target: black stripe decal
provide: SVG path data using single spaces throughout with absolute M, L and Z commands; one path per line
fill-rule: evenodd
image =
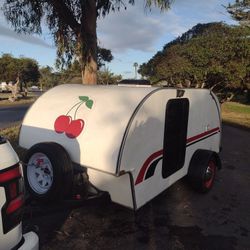
M 154 175 L 155 170 L 157 165 L 159 161 L 163 159 L 163 156 L 159 158 L 152 162 L 146 173 L 144 180 L 149 178 Z
M 25 242 L 25 240 L 23 236 L 21 240 L 15 247 L 14 247 L 10 250 L 18 250 Z

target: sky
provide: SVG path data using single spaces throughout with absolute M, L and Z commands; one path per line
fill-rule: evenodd
M 230 17 L 223 6 L 226 6 L 234 0 L 175 0 L 171 6 L 170 10 L 163 12 L 156 8 L 152 8 L 151 11 L 144 9 L 144 0 L 137 0 L 135 5 L 127 5 L 127 9 L 116 12 L 112 12 L 104 18 L 98 19 L 97 23 L 98 45 L 111 50 L 114 57 L 113 62 L 105 64 L 111 72 L 122 75 L 123 78 L 135 78 L 135 73 L 133 65 L 136 61 L 139 65 L 150 60 L 155 53 L 163 48 L 165 44 L 171 41 L 197 24 L 221 21 L 230 24 L 236 24 Z M 22 56 L 32 58 L 38 62 L 40 66 L 44 66 L 48 65 L 55 68 L 56 50 L 51 36 L 48 29 L 44 26 L 42 36 L 18 34 L 14 32 L 10 24 L 9 25 L 0 9 L 0 55 L 4 53 L 9 53 L 16 57 Z M 0 8 L 4 1 L 0 0 Z

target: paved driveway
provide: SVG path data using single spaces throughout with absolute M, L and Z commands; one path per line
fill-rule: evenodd
M 22 120 L 26 112 L 30 106 L 30 104 L 26 104 L 22 105 L 6 107 L 0 107 L 0 129 L 2 128 L 6 128 L 10 126 L 15 124 L 19 124 Z
M 38 217 L 34 217 L 31 212 L 23 225 L 35 223 L 40 228 L 40 237 L 42 249 L 127 249 L 186 249 L 190 250 L 201 249 L 221 249 L 250 249 L 250 132 L 224 125 L 223 132 L 223 151 L 221 155 L 223 168 L 218 174 L 214 188 L 206 195 L 198 194 L 188 187 L 185 181 L 180 181 L 142 208 L 135 214 L 126 208 L 110 203 L 100 204 L 96 203 L 76 209 L 68 209 L 46 212 L 46 206 L 44 206 L 45 211 Z

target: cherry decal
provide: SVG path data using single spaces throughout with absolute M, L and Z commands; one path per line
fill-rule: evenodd
M 70 124 L 72 119 L 71 116 L 62 115 L 60 116 L 56 119 L 56 120 L 54 124 L 54 128 L 57 133 L 64 133 L 66 131 Z
M 65 132 L 67 137 L 71 138 L 75 138 L 80 135 L 80 134 L 82 131 L 84 127 L 84 121 L 82 119 L 78 119 L 76 120 L 72 120 L 70 124 Z
M 80 119 L 76 119 L 76 116 L 80 107 L 84 102 L 85 104 L 85 105 L 88 109 L 92 109 L 94 102 L 87 96 L 79 96 L 79 98 L 80 102 L 76 103 L 67 113 L 66 115 L 61 115 L 55 120 L 54 125 L 54 129 L 56 133 L 65 133 L 67 137 L 72 139 L 78 137 L 81 133 L 83 130 L 85 124 L 84 120 Z M 67 115 L 75 108 L 76 109 L 74 115 L 74 120 L 72 120 L 71 116 Z

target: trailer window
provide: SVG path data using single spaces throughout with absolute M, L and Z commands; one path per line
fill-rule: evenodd
M 189 100 L 186 98 L 179 98 L 177 99 L 173 99 L 169 100 L 166 106 L 165 119 L 164 143 L 163 148 L 163 163 L 162 174 L 163 178 L 166 178 L 177 171 L 183 167 L 185 161 L 186 147 L 187 128 L 189 111 Z

